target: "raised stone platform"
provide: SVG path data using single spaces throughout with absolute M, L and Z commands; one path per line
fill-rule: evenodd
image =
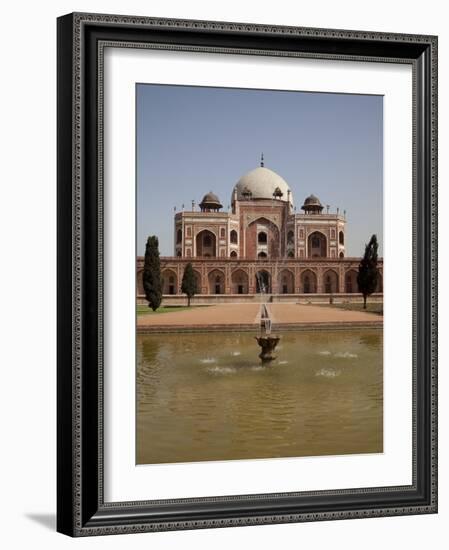
M 234 304 L 238 303 L 259 304 L 265 301 L 272 303 L 281 302 L 279 303 L 322 304 L 329 303 L 330 298 L 330 294 L 322 293 L 324 294 L 271 294 L 267 296 L 259 294 L 199 294 L 193 297 L 192 304 L 197 305 Z M 341 293 L 332 295 L 333 303 L 344 303 L 363 302 L 362 295 L 357 293 Z M 187 296 L 180 294 L 174 295 L 163 295 L 162 306 L 182 306 L 187 305 Z M 383 302 L 383 293 L 375 293 L 369 297 L 370 302 Z M 137 295 L 137 305 L 145 305 L 147 302 L 144 295 Z
M 200 308 L 156 314 L 140 315 L 137 319 L 137 333 L 168 332 L 251 331 L 257 332 L 260 327 L 260 304 L 226 304 Z M 309 305 L 272 303 L 267 305 L 272 324 L 273 331 L 298 330 L 339 330 L 371 328 L 383 328 L 383 317 L 372 313 L 357 311 L 351 311 L 329 307 Z

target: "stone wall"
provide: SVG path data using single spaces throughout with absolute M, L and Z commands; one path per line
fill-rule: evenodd
M 343 295 L 358 294 L 356 279 L 360 258 L 310 259 L 256 260 L 252 261 L 227 258 L 173 258 L 161 257 L 161 268 L 164 293 L 173 296 L 178 296 L 183 299 L 180 288 L 185 267 L 190 260 L 197 278 L 198 295 L 213 296 L 219 301 L 225 295 L 234 300 L 231 296 L 236 295 L 243 302 L 243 295 L 257 296 L 257 273 L 264 273 L 269 282 L 268 293 L 281 296 L 292 295 L 304 295 L 308 296 L 323 294 Z M 137 261 L 137 296 L 144 296 L 142 280 L 143 258 L 139 257 Z M 381 277 L 377 291 L 383 294 L 383 282 Z M 379 260 L 379 272 L 383 275 L 383 261 Z M 220 285 L 215 284 L 216 277 L 220 277 Z M 240 290 L 242 294 L 237 294 L 236 290 Z M 254 299 L 248 296 L 248 300 Z
M 192 305 L 210 305 L 234 303 L 260 303 L 266 300 L 270 303 L 277 303 L 324 304 L 329 303 L 330 298 L 330 294 L 276 294 L 268 296 L 263 296 L 259 294 L 243 294 L 215 295 L 196 295 L 191 302 Z M 182 306 L 187 305 L 187 299 L 185 295 L 164 295 L 162 303 L 163 307 L 176 306 Z M 333 303 L 350 303 L 362 302 L 364 298 L 359 294 L 340 294 L 332 296 Z M 383 302 L 383 293 L 377 293 L 369 297 L 369 302 Z M 137 304 L 142 305 L 147 305 L 147 302 L 142 294 L 137 297 Z

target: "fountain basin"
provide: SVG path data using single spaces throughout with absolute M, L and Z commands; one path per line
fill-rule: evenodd
M 257 336 L 255 337 L 259 346 L 261 347 L 261 351 L 258 357 L 264 362 L 269 362 L 276 358 L 274 351 L 276 347 L 280 340 L 280 336 L 270 335 L 264 335 L 262 336 Z
M 383 449 L 383 333 L 378 329 L 317 331 L 313 329 L 309 331 L 284 331 L 275 351 L 277 359 L 263 364 L 258 357 L 261 348 L 253 346 L 258 332 L 240 331 L 226 332 L 138 334 L 136 342 L 137 364 L 136 380 L 137 402 L 136 441 L 136 463 L 153 464 L 265 458 L 381 453 Z

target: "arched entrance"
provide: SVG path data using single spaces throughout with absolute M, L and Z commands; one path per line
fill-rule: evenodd
M 245 255 L 247 258 L 254 259 L 259 257 L 278 258 L 280 255 L 280 236 L 278 227 L 271 221 L 266 218 L 262 217 L 253 221 L 247 226 L 245 238 Z M 266 256 L 259 256 L 262 252 Z
M 315 231 L 309 235 L 308 240 L 308 258 L 323 257 L 327 257 L 327 240 L 325 235 L 321 232 Z
M 216 237 L 214 233 L 208 230 L 204 230 L 197 234 L 196 239 L 196 257 L 216 257 Z
M 323 289 L 325 293 L 338 293 L 338 274 L 332 270 L 327 270 L 323 275 Z
M 307 294 L 313 294 L 317 292 L 317 278 L 315 273 L 310 270 L 306 270 L 301 273 L 301 289 L 302 293 Z
M 172 295 L 177 294 L 178 285 L 177 284 L 177 276 L 175 272 L 170 269 L 162 271 L 162 293 L 168 295 Z
M 257 239 L 258 244 L 267 244 L 268 240 L 267 234 L 265 230 L 263 230 L 258 232 Z
M 224 282 L 225 278 L 224 274 L 222 271 L 215 269 L 208 274 L 209 288 L 209 294 L 224 294 L 225 286 Z
M 262 270 L 257 272 L 255 277 L 256 279 L 256 293 L 262 293 L 269 294 L 272 292 L 271 287 L 271 276 L 266 270 Z
M 237 269 L 231 274 L 232 292 L 234 294 L 248 294 L 249 282 L 247 273 L 241 269 Z
M 290 270 L 286 269 L 280 272 L 279 277 L 279 288 L 278 292 L 284 294 L 294 294 L 294 274 Z
M 345 273 L 345 292 L 348 293 L 357 293 L 359 292 L 357 280 L 357 271 L 353 269 L 350 270 Z

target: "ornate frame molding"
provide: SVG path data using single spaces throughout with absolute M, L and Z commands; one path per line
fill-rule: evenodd
M 187 20 L 77 13 L 58 18 L 58 417 L 58 531 L 74 536 L 82 536 L 182 529 L 189 529 L 426 513 L 437 512 L 437 38 L 432 36 Z M 288 56 L 393 63 L 409 63 L 413 66 L 414 151 L 413 156 L 414 234 L 416 245 L 413 252 L 413 302 L 414 440 L 413 483 L 410 487 L 379 487 L 350 490 L 251 495 L 156 501 L 105 503 L 103 498 L 102 393 L 103 338 L 102 333 L 103 290 L 103 184 L 103 154 L 101 138 L 103 125 L 103 48 L 109 46 L 127 48 L 147 48 L 265 56 Z M 94 303 L 97 316 L 93 319 L 87 305 Z M 97 120 L 86 118 L 86 112 L 96 112 Z M 88 244 L 83 236 L 87 233 L 92 237 Z

